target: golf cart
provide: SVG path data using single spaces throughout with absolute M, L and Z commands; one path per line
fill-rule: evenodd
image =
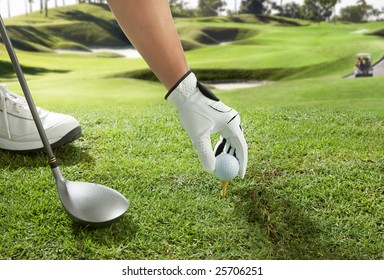
M 355 73 L 355 77 L 372 77 L 373 75 L 373 68 L 371 63 L 372 59 L 372 55 L 369 53 L 358 53 L 356 56 L 355 70 L 354 75 Z

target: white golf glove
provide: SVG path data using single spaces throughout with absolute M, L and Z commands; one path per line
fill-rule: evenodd
M 209 172 L 213 172 L 215 168 L 216 156 L 222 152 L 232 153 L 238 159 L 240 167 L 239 173 L 241 178 L 244 178 L 248 159 L 248 149 L 240 123 L 240 117 L 237 111 L 225 105 L 208 89 L 199 83 L 193 73 L 189 71 L 179 81 L 168 93 L 164 98 L 173 102 L 177 108 L 182 125 L 189 135 L 198 153 L 199 159 L 204 169 Z M 221 134 L 221 138 L 215 147 L 215 152 L 213 151 L 211 143 L 210 135 L 218 132 Z

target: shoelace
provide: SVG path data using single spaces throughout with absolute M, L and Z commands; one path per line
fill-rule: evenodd
M 7 102 L 7 100 L 9 104 L 12 104 L 17 112 L 20 112 L 19 108 L 21 107 L 25 107 L 26 105 L 26 101 L 17 95 L 9 91 L 7 86 L 5 85 L 0 85 L 0 103 L 3 110 L 3 117 L 5 121 L 5 124 L 7 131 L 9 139 L 12 139 L 10 130 L 8 117 Z

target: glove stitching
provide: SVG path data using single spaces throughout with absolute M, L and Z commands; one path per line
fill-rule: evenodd
M 230 119 L 227 123 L 228 124 L 234 120 L 239 114 L 237 113 L 235 116 Z
M 223 111 L 216 108 L 211 105 L 208 105 L 210 108 L 218 112 L 223 113 L 227 113 L 233 110 L 234 109 L 231 109 L 227 111 Z

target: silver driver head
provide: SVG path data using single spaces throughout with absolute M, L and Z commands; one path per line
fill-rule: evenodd
M 74 182 L 65 180 L 61 175 L 60 171 L 56 170 L 55 177 L 60 199 L 65 209 L 75 222 L 95 227 L 102 227 L 108 225 L 123 215 L 128 208 L 129 204 L 126 198 L 117 191 L 99 184 L 80 182 Z

